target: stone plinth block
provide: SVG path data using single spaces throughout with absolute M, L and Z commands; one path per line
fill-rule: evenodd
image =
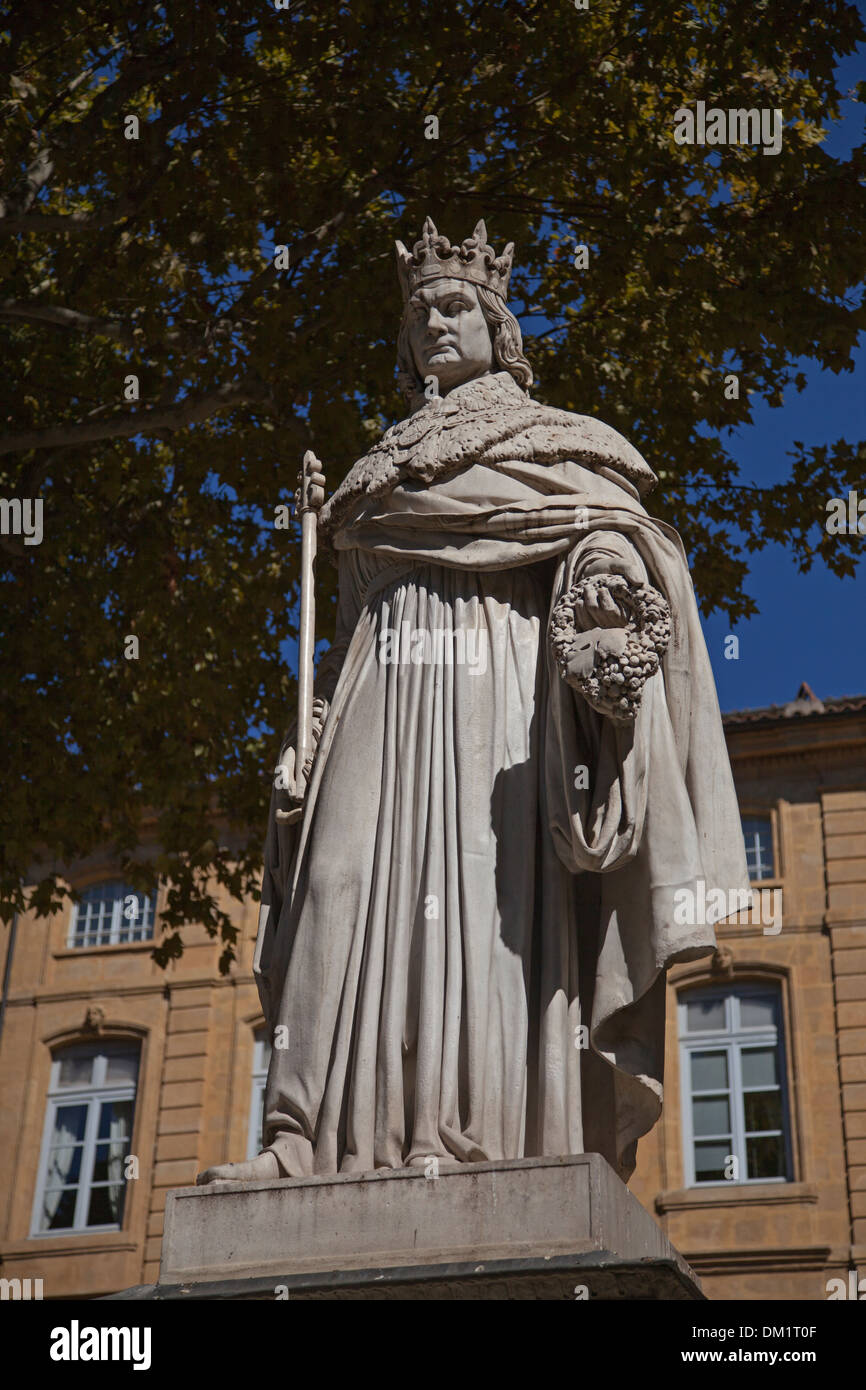
M 586 1283 L 590 1297 L 701 1298 L 698 1280 L 649 1215 L 599 1154 L 472 1164 L 440 1163 L 438 1178 L 419 1168 L 242 1184 L 228 1183 L 178 1189 L 168 1193 L 160 1281 L 154 1290 L 129 1291 L 126 1297 L 275 1297 L 278 1284 L 288 1297 L 484 1297 L 575 1298 L 575 1287 Z

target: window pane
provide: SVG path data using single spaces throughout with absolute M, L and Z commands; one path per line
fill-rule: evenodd
M 47 1177 L 48 1184 L 57 1187 L 69 1184 L 77 1184 L 79 1180 L 83 1150 L 83 1144 L 59 1146 L 50 1150 L 48 1162 Z
M 99 1140 L 110 1140 L 114 1142 L 128 1141 L 131 1131 L 131 1126 L 133 1107 L 133 1101 L 111 1101 L 102 1103 L 101 1110 L 98 1136 Z
M 263 1140 L 262 1136 L 265 1090 L 265 1082 L 254 1080 L 252 1094 L 252 1106 L 248 1138 L 248 1158 L 254 1158 L 260 1151 Z
M 773 857 L 771 822 L 769 818 L 748 817 L 742 819 L 742 824 L 749 877 L 753 881 L 774 877 L 775 871 Z
M 43 1200 L 43 1209 L 40 1224 L 40 1230 L 44 1231 L 70 1228 L 74 1224 L 75 1205 L 77 1193 L 77 1187 L 60 1191 L 54 1190 L 45 1192 Z
M 122 1220 L 123 1201 L 125 1186 L 121 1184 L 113 1186 L 97 1186 L 92 1189 L 88 1211 L 87 1226 L 94 1226 L 116 1224 Z
M 123 1179 L 124 1159 L 129 1148 L 132 1121 L 133 1103 L 129 1101 L 103 1103 L 101 1108 L 98 1140 L 96 1147 L 93 1181 L 117 1183 Z
M 771 1087 L 779 1084 L 777 1050 L 773 1047 L 742 1049 L 742 1068 L 743 1086 L 748 1087 Z
M 725 1164 L 730 1154 L 730 1146 L 723 1142 L 700 1142 L 695 1144 L 695 1172 L 697 1181 L 725 1180 Z
M 88 1108 L 86 1104 L 57 1107 L 48 1158 L 46 1184 L 50 1188 L 57 1189 L 67 1184 L 77 1184 L 80 1174 L 83 1147 L 82 1142 L 85 1132 Z
M 248 1158 L 254 1157 L 260 1150 L 262 1142 L 262 1126 L 267 1075 L 272 1052 L 270 1034 L 264 1029 L 258 1029 L 255 1034 L 250 1121 L 248 1135 Z
M 741 997 L 740 1004 L 740 1019 L 742 1027 L 774 1027 L 776 1022 L 775 1001 L 772 996 L 746 996 Z
M 97 1183 L 111 1181 L 116 1183 L 123 1178 L 124 1168 L 124 1160 L 128 1146 L 125 1141 L 119 1141 L 112 1143 L 97 1143 L 93 1174 L 93 1181 Z
M 117 921 L 115 941 L 147 940 L 153 938 L 154 896 L 137 892 L 119 879 L 92 885 L 83 892 L 81 901 L 74 910 L 72 945 L 77 946 L 89 946 L 111 944 L 113 922 Z
M 65 1055 L 60 1060 L 58 1084 L 62 1086 L 80 1085 L 85 1086 L 90 1083 L 92 1074 L 93 1056 L 85 1056 Z
M 272 1049 L 271 1038 L 267 1030 L 261 1029 L 255 1033 L 254 1038 L 253 1069 L 256 1074 L 267 1071 L 270 1061 Z
M 691 1053 L 692 1077 L 692 1091 L 713 1091 L 727 1088 L 728 1082 L 727 1054 L 723 1051 L 697 1051 Z
M 138 1053 L 108 1053 L 106 1061 L 106 1080 L 113 1083 L 120 1082 L 135 1082 L 137 1078 L 138 1066 Z
M 768 1092 L 747 1092 L 744 1096 L 745 1128 L 747 1132 L 774 1130 L 782 1130 L 782 1109 L 781 1092 L 777 1090 Z
M 80 1142 L 84 1137 L 88 1106 L 84 1104 L 70 1106 L 66 1105 L 58 1107 L 55 1113 L 54 1130 L 51 1141 L 52 1145 Z
M 94 884 L 85 889 L 75 915 L 75 931 L 74 944 L 91 946 L 101 944 L 109 939 L 114 899 L 122 885 L 116 881 L 108 881 Z
M 687 1002 L 687 1029 L 689 1033 L 703 1031 L 724 1031 L 726 1027 L 725 1018 L 725 999 L 692 999 Z
M 746 1138 L 748 1173 L 749 1178 L 785 1177 L 784 1152 L 784 1144 L 782 1136 L 765 1136 L 758 1138 Z
M 152 899 L 147 895 L 125 888 L 121 893 L 120 922 L 120 939 L 125 941 L 146 939 L 151 935 L 152 917 Z
M 730 1135 L 729 1105 L 727 1097 L 698 1098 L 693 1101 L 693 1128 L 695 1135 Z

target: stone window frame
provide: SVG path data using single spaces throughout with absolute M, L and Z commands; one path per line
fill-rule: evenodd
M 87 1238 L 122 1231 L 127 1224 L 130 1205 L 126 1188 L 119 1221 L 97 1225 L 76 1221 L 73 1225 L 60 1228 L 41 1229 L 41 1216 L 48 1175 L 48 1164 L 57 1108 L 61 1104 L 86 1104 L 88 1108 L 83 1146 L 84 1150 L 75 1214 L 84 1211 L 93 1188 L 93 1170 L 97 1143 L 103 1142 L 95 1132 L 101 1105 L 107 1101 L 132 1101 L 132 1117 L 127 1154 L 137 1154 L 138 1131 L 141 1119 L 142 1076 L 145 1057 L 145 1035 L 139 1031 L 112 1031 L 96 1036 L 92 1033 L 66 1035 L 48 1041 L 50 1053 L 50 1071 L 44 1098 L 44 1115 L 37 1170 L 27 1239 L 45 1241 L 74 1237 Z M 135 1052 L 138 1059 L 135 1082 L 109 1083 L 105 1077 L 105 1065 L 98 1067 L 98 1080 L 91 1079 L 88 1085 L 61 1087 L 59 1079 L 60 1065 L 64 1057 L 86 1049 L 91 1050 L 97 1059 L 103 1059 L 111 1052 Z
M 153 904 L 152 919 L 152 934 L 143 940 L 114 942 L 96 945 L 71 944 L 77 905 L 66 901 L 53 917 L 50 930 L 51 954 L 55 959 L 78 958 L 95 954 L 152 952 L 158 938 L 158 929 L 168 887 L 167 881 L 160 878 L 156 889 L 149 894 Z M 101 856 L 98 865 L 77 868 L 65 876 L 65 886 L 78 892 L 106 883 L 125 880 L 122 872 L 114 862 Z M 130 886 L 132 892 L 140 892 Z

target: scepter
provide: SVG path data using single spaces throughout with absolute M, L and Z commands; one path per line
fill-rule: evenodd
M 317 546 L 318 513 L 324 501 L 325 476 L 320 462 L 312 450 L 307 450 L 298 477 L 298 487 L 295 493 L 295 515 L 301 519 L 301 571 L 298 667 L 298 709 L 294 777 L 294 793 L 290 799 L 296 803 L 290 810 L 276 810 L 276 820 L 290 824 L 300 818 L 304 791 L 299 792 L 305 767 L 314 752 L 312 731 L 315 629 L 315 604 L 314 571 Z

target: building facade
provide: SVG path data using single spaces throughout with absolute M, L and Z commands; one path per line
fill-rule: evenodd
M 731 714 L 724 719 L 755 893 L 754 907 L 721 921 L 713 959 L 676 967 L 669 976 L 665 1108 L 659 1124 L 640 1145 L 632 1189 L 699 1274 L 710 1299 L 826 1299 L 830 1279 L 866 1278 L 866 696 L 820 702 L 805 685 L 790 704 Z M 203 1167 L 256 1152 L 269 1045 L 251 968 L 258 910 L 254 902 L 226 906 L 239 930 L 238 963 L 228 979 L 217 973 L 218 946 L 202 928 L 187 931 L 184 957 L 163 972 L 150 958 L 161 906 L 124 886 L 110 860 L 92 860 L 70 869 L 70 883 L 83 894 L 79 904 L 48 919 L 23 918 L 2 936 L 3 1002 L 0 1041 L 0 1280 L 40 1280 L 43 1298 L 95 1296 L 157 1280 L 166 1192 L 192 1182 Z

